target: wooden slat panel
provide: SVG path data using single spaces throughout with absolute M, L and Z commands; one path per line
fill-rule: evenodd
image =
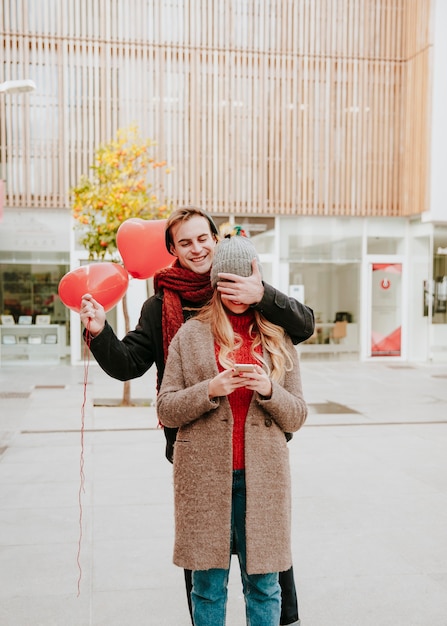
M 317 0 L 298 2 L 294 0 L 233 1 L 211 2 L 204 0 L 134 0 L 131 12 L 125 0 L 68 0 L 63 4 L 42 0 L 30 10 L 26 2 L 5 3 L 0 15 L 5 74 L 2 80 L 26 77 L 39 78 L 38 93 L 27 96 L 3 96 L 0 101 L 0 148 L 1 176 L 7 177 L 6 206 L 66 207 L 69 188 L 88 170 L 95 147 L 112 137 L 118 128 L 135 120 L 144 132 L 158 141 L 160 155 L 176 168 L 166 187 L 176 203 L 195 202 L 216 213 L 264 213 L 314 215 L 413 215 L 427 209 L 431 0 Z M 45 128 L 36 127 L 43 120 Z

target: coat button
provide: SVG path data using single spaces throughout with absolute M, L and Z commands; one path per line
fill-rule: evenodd
M 272 425 L 272 419 L 268 418 L 266 418 L 264 423 L 265 423 L 266 428 L 267 427 L 271 427 Z

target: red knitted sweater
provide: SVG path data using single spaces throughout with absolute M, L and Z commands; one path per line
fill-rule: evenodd
M 244 440 L 245 422 L 253 392 L 244 387 L 235 390 L 228 397 L 234 420 L 233 433 L 233 470 L 245 469 L 245 456 L 244 452 L 245 444 Z M 256 363 L 255 359 L 250 352 L 250 347 L 254 339 L 249 334 L 249 328 L 254 319 L 253 311 L 249 309 L 246 313 L 239 315 L 228 314 L 234 330 L 242 339 L 243 343 L 241 347 L 234 353 L 234 359 L 235 363 Z M 224 370 L 218 361 L 217 361 L 219 371 Z M 219 346 L 216 345 L 216 359 L 219 352 Z M 261 345 L 256 351 L 262 354 Z

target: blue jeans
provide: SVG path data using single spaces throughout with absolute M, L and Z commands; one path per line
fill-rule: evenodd
M 246 549 L 245 526 L 246 496 L 245 473 L 242 469 L 233 472 L 232 505 L 232 535 L 239 561 L 246 609 L 247 626 L 279 626 L 281 609 L 281 590 L 278 580 L 278 573 L 258 574 L 248 575 L 246 569 Z M 193 586 L 191 594 L 194 626 L 225 626 L 229 569 L 213 569 L 196 571 L 192 571 L 192 582 Z

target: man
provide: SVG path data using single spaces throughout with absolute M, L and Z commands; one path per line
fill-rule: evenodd
M 204 305 L 212 295 L 210 272 L 214 251 L 218 238 L 218 230 L 211 217 L 204 211 L 195 207 L 184 207 L 173 212 L 166 224 L 166 248 L 176 259 L 172 265 L 156 273 L 154 277 L 155 294 L 144 303 L 135 329 L 119 340 L 108 323 L 103 307 L 88 294 L 83 297 L 80 312 L 81 320 L 86 328 L 85 336 L 89 338 L 90 348 L 98 363 L 107 374 L 122 381 L 140 377 L 155 363 L 157 368 L 158 385 L 162 380 L 169 344 L 181 325 Z M 283 327 L 296 345 L 312 336 L 314 329 L 314 317 L 311 309 L 263 282 L 255 260 L 253 262 L 253 274 L 247 278 L 231 274 L 219 274 L 218 290 L 222 293 L 249 305 L 262 312 L 268 320 Z M 280 574 L 282 598 L 281 625 L 300 624 L 292 569 Z M 164 428 L 166 440 L 166 457 L 172 462 L 177 429 Z M 185 569 L 185 578 L 190 611 L 191 572 Z

